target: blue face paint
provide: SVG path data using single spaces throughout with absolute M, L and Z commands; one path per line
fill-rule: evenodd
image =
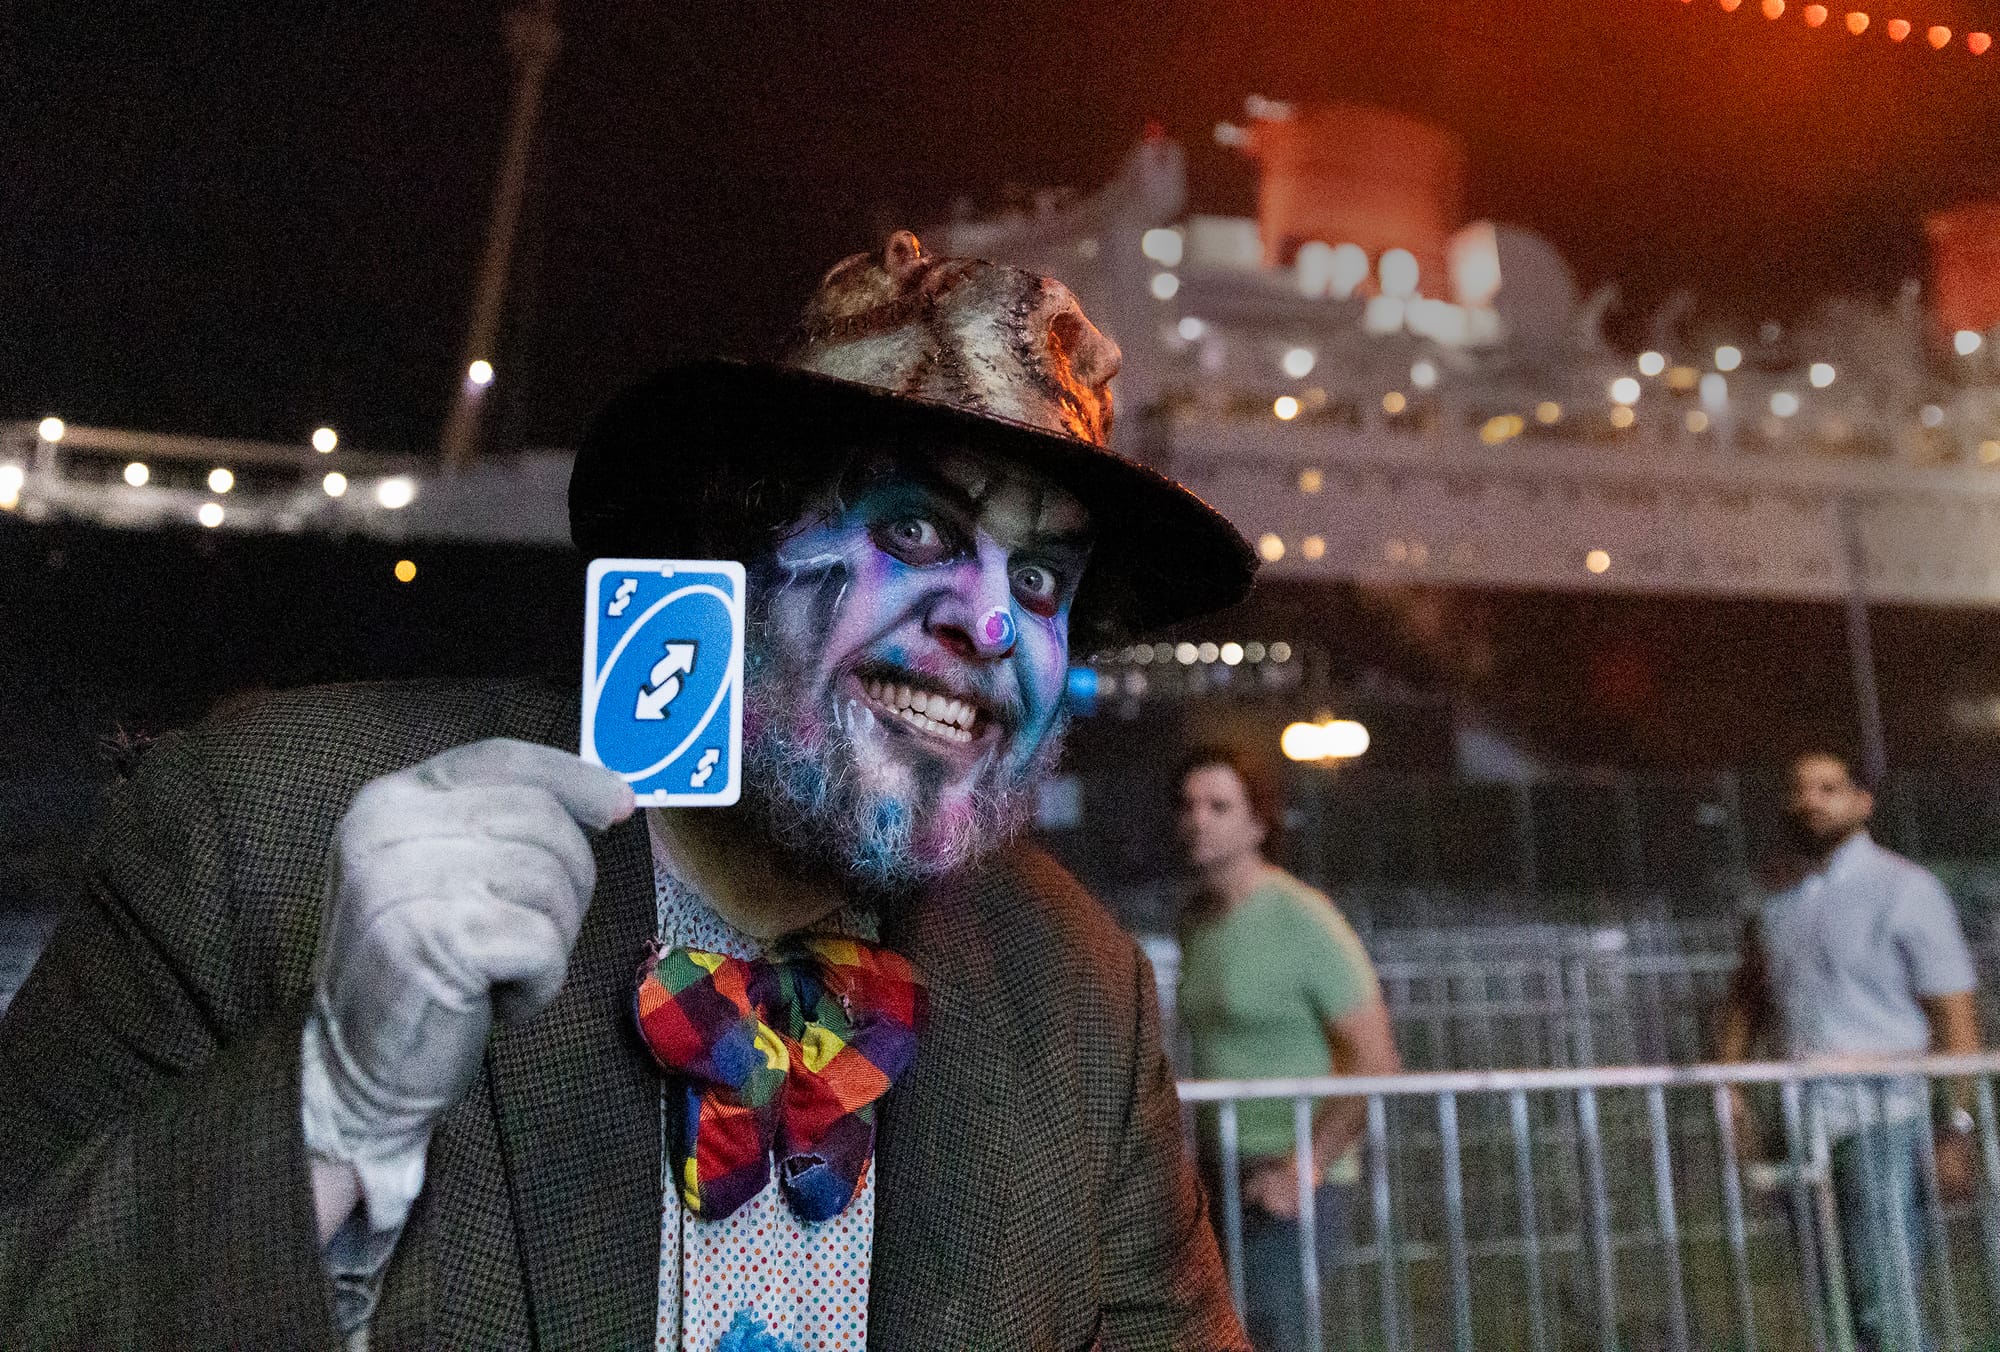
M 793 807 L 790 835 L 839 852 L 856 876 L 879 881 L 939 875 L 996 845 L 1032 815 L 1034 785 L 1059 754 L 1068 663 L 1068 617 L 1085 558 L 1082 509 L 1053 485 L 1029 484 L 1017 472 L 970 456 L 905 473 L 885 466 L 799 524 L 759 571 L 746 700 L 746 788 Z

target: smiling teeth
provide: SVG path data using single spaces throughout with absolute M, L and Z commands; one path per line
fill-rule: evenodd
M 977 709 L 966 702 L 938 693 L 904 685 L 872 680 L 864 682 L 864 689 L 868 696 L 917 729 L 956 743 L 967 743 L 973 739 L 972 727 L 978 716 Z

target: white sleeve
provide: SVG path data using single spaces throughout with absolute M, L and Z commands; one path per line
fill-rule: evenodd
M 1919 872 L 1903 885 L 1895 911 L 1895 937 L 1917 995 L 1928 997 L 1961 993 L 1975 988 L 1976 974 L 1972 956 L 1961 927 L 1955 905 L 1939 881 L 1928 872 Z

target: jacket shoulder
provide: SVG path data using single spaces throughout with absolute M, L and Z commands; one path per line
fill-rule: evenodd
M 1041 846 L 1025 843 L 1013 847 L 999 860 L 985 909 L 987 926 L 1003 956 L 1054 959 L 1067 955 L 1095 968 L 1120 965 L 1139 951 L 1136 942 L 1091 892 Z
M 992 869 L 987 885 L 979 889 L 983 924 L 994 949 L 997 976 L 1010 1003 L 1031 1022 L 1046 1022 L 1063 1027 L 1070 1036 L 1103 1036 L 1122 1043 L 1130 1038 L 1141 1014 L 1138 1004 L 1152 986 L 1150 968 L 1139 945 L 1093 894 L 1040 846 L 1024 844 L 1010 848 Z
M 491 736 L 511 736 L 538 741 L 558 731 L 566 706 L 555 686 L 536 679 L 507 680 L 422 680 L 315 686 L 267 695 L 182 733 L 189 752 L 200 759 L 219 786 L 241 780 L 266 785 L 339 767 L 365 768 L 364 779 L 412 764 L 453 746 Z
M 138 757 L 134 772 L 111 795 L 92 850 L 92 873 L 99 895 L 142 918 L 139 923 L 174 950 L 176 965 L 212 991 L 264 982 L 265 1000 L 290 994 L 303 980 L 315 940 L 327 850 L 337 823 L 361 785 L 459 744 L 497 735 L 544 739 L 563 726 L 561 692 L 539 681 L 429 681 L 312 687 L 272 694 L 159 740 Z

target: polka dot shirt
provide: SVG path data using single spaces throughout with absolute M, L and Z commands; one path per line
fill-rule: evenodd
M 662 1218 L 656 1347 L 691 1352 L 864 1352 L 875 1203 L 875 1171 L 870 1167 L 857 1198 L 835 1218 L 810 1225 L 791 1212 L 773 1177 L 757 1195 L 727 1218 L 705 1220 L 689 1216 L 680 1202 L 664 1143 L 667 1101 L 662 1084 Z M 744 957 L 758 957 L 764 945 L 732 927 L 672 873 L 655 828 L 654 853 L 658 925 L 661 941 Z M 872 915 L 844 909 L 827 926 L 856 938 L 876 938 Z

